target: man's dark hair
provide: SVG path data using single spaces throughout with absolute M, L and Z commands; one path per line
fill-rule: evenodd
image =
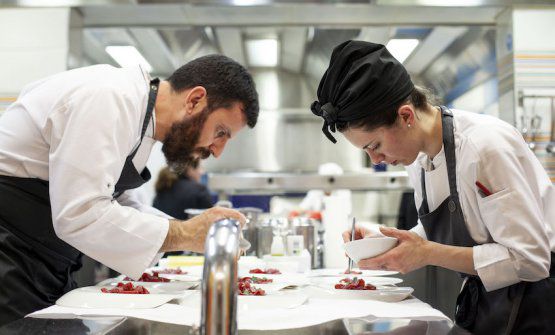
M 230 108 L 234 102 L 238 102 L 242 103 L 244 107 L 244 112 L 248 126 L 252 128 L 256 125 L 259 112 L 258 94 L 252 77 L 243 66 L 226 56 L 214 54 L 200 57 L 189 62 L 175 71 L 168 79 L 174 91 L 179 92 L 197 86 L 201 86 L 205 88 L 207 92 L 208 109 L 211 111 L 218 108 Z

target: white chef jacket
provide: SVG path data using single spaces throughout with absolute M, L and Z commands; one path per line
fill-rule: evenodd
M 453 111 L 456 165 L 456 183 L 465 223 L 470 235 L 479 245 L 473 247 L 473 259 L 475 268 L 487 291 L 498 289 L 522 281 L 537 281 L 549 276 L 551 251 L 555 250 L 555 242 L 553 234 L 555 222 L 555 190 L 545 170 L 524 141 L 521 134 L 509 124 L 494 117 L 458 110 Z M 445 154 L 443 148 L 432 160 L 433 170 L 426 154 L 421 153 L 413 164 L 407 167 L 409 178 L 415 189 L 415 202 L 418 209 L 422 205 L 421 169 L 425 168 L 425 178 L 427 197 L 430 211 L 435 210 L 449 194 L 449 188 Z M 494 194 L 483 198 L 478 192 L 475 181 L 479 181 Z M 426 234 L 420 221 L 412 230 L 426 239 Z
M 143 270 L 158 261 L 161 256 L 159 252 L 169 229 L 168 216 L 153 208 L 137 202 L 125 192 L 114 202 L 112 195 L 127 157 L 139 143 L 148 100 L 150 77 L 138 67 L 122 69 L 106 65 L 97 65 L 60 73 L 33 83 L 24 88 L 17 101 L 6 110 L 0 119 L 0 175 L 48 180 L 54 230 L 61 239 L 92 258 L 120 272 L 136 278 L 140 276 Z M 154 117 L 132 162 L 139 172 L 144 168 L 154 142 Z

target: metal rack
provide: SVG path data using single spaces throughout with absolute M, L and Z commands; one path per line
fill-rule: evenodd
M 217 192 L 226 194 L 241 193 L 265 193 L 304 192 L 315 189 L 319 189 L 327 191 L 342 189 L 348 189 L 352 191 L 370 191 L 409 190 L 413 188 L 409 183 L 406 171 L 397 171 L 393 172 L 374 172 L 352 173 L 340 175 L 326 176 L 315 174 L 271 173 L 244 173 L 222 174 L 209 174 L 208 183 L 210 189 Z

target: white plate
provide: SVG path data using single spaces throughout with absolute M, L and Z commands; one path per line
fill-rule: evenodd
M 356 278 L 361 278 L 367 283 L 369 283 L 375 286 L 378 286 L 395 285 L 400 283 L 404 281 L 400 278 L 384 276 L 378 277 L 371 277 L 367 276 L 357 275 Z M 310 279 L 312 284 L 320 286 L 324 285 L 324 286 L 328 287 L 328 286 L 337 284 L 343 278 L 331 277 L 314 277 Z M 345 275 L 345 277 L 352 277 L 354 276 L 349 276 Z
M 308 296 L 304 294 L 300 294 L 298 291 L 280 291 L 276 292 L 269 292 L 264 296 L 238 296 L 238 306 L 237 304 L 238 311 L 248 311 L 272 309 L 281 309 L 285 308 L 287 309 L 299 307 L 308 301 Z M 195 292 L 195 293 L 179 300 L 179 304 L 195 308 L 200 308 L 201 304 L 200 297 L 200 292 Z
M 157 307 L 184 295 L 183 293 L 179 294 L 164 294 L 154 288 L 150 290 L 151 294 L 125 294 L 103 293 L 100 286 L 92 286 L 86 287 L 78 288 L 67 293 L 61 297 L 56 302 L 57 305 L 66 307 L 87 308 L 118 308 L 137 309 L 152 308 Z M 112 288 L 111 285 L 105 288 Z M 189 291 L 190 294 L 194 291 Z
M 346 276 L 345 272 L 347 268 L 327 268 L 325 269 L 316 269 L 311 271 L 308 276 L 311 277 L 342 277 Z M 357 273 L 353 276 L 373 277 L 378 276 L 382 276 L 395 275 L 399 273 L 397 271 L 375 270 L 362 270 L 358 269 L 352 269 L 363 273 L 359 275 Z
M 267 295 L 263 296 L 238 296 L 238 311 L 260 310 L 265 309 L 282 309 L 280 308 L 290 309 L 298 307 L 302 305 L 308 301 L 308 296 L 295 292 L 292 294 L 294 292 L 267 292 Z
M 317 291 L 312 294 L 313 297 L 321 299 L 332 299 L 355 300 L 377 300 L 387 302 L 398 302 L 403 300 L 410 296 L 414 289 L 410 287 L 378 286 L 376 290 L 351 290 L 335 289 L 334 285 L 330 285 L 326 287 L 317 286 Z

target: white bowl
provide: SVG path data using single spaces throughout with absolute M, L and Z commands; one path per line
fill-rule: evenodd
M 373 237 L 367 238 L 346 242 L 343 246 L 347 254 L 353 261 L 358 262 L 363 259 L 365 259 L 373 257 L 383 253 L 393 248 L 397 243 L 397 238 L 384 236 L 382 237 Z

